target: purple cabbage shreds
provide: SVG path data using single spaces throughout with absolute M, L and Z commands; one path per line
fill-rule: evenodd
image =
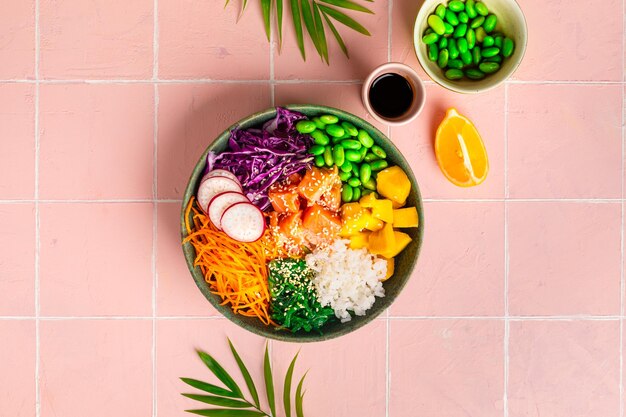
M 301 173 L 310 168 L 313 156 L 307 153 L 307 149 L 311 146 L 313 141 L 310 136 L 298 133 L 295 128 L 295 121 L 305 119 L 304 115 L 277 107 L 277 117 L 264 125 L 264 130 L 252 129 L 246 130 L 234 129 L 229 139 L 229 145 L 230 151 L 218 154 L 210 152 L 207 158 L 207 172 L 216 169 L 225 169 L 235 174 L 240 181 L 247 197 L 261 210 L 266 210 L 271 205 L 268 195 L 269 188 L 276 182 L 280 182 L 295 173 Z M 265 127 L 273 128 L 271 134 Z

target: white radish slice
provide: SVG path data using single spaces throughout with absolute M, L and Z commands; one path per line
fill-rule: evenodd
M 218 176 L 221 177 L 225 177 L 230 179 L 234 181 L 240 185 L 241 187 L 241 183 L 235 175 L 228 171 L 223 169 L 215 169 L 205 174 L 202 180 L 203 181 L 206 179 Z
M 228 191 L 242 192 L 241 186 L 236 182 L 231 179 L 224 177 L 216 176 L 214 177 L 208 178 L 202 181 L 199 187 L 197 194 L 198 203 L 203 210 L 208 213 L 208 205 L 212 198 L 218 194 Z
M 221 230 L 221 218 L 224 212 L 227 209 L 234 204 L 244 202 L 249 203 L 250 201 L 246 196 L 239 192 L 232 191 L 228 191 L 215 195 L 208 204 L 208 212 L 210 220 L 217 228 Z
M 250 203 L 241 202 L 243 203 L 236 203 L 227 208 L 224 212 L 221 219 L 221 225 L 224 232 L 232 238 L 240 242 L 253 242 L 261 238 L 265 230 L 265 222 L 263 214 L 257 207 Z

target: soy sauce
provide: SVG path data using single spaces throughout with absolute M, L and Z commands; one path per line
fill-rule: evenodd
M 374 111 L 382 117 L 389 119 L 397 118 L 401 116 L 409 110 L 412 104 L 414 96 L 414 91 L 409 81 L 399 74 L 391 73 L 387 73 L 380 76 L 374 80 L 369 90 L 369 100 Z

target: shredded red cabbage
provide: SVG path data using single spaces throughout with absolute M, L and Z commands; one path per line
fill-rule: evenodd
M 263 211 L 271 206 L 268 195 L 269 188 L 276 182 L 280 182 L 295 173 L 302 173 L 311 167 L 313 156 L 307 153 L 307 149 L 312 145 L 312 138 L 308 135 L 300 134 L 295 128 L 296 122 L 307 118 L 303 114 L 278 107 L 277 116 L 264 124 L 262 129 L 250 129 L 244 130 L 236 128 L 232 130 L 229 140 L 229 151 L 218 154 L 210 152 L 207 157 L 207 165 L 206 172 L 216 169 L 225 169 L 235 174 L 241 183 L 245 194 L 253 204 Z

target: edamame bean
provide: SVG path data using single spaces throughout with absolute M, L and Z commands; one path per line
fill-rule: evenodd
M 344 148 L 340 145 L 335 145 L 333 148 L 333 154 L 334 164 L 338 166 L 342 166 L 344 164 L 345 160 L 345 152 Z
M 458 17 L 457 16 L 453 11 L 448 8 L 446 11 L 445 16 L 445 20 L 450 24 L 454 26 L 458 25 L 459 23 Z
M 496 72 L 500 69 L 500 64 L 496 62 L 481 62 L 479 66 L 480 71 L 485 72 L 483 73 L 490 74 Z
M 481 71 L 477 69 L 473 68 L 468 68 L 470 69 L 465 70 L 465 75 L 469 78 L 474 80 L 478 80 L 484 78 L 485 74 Z
M 478 65 L 480 62 L 482 57 L 481 54 L 481 49 L 479 46 L 475 46 L 472 50 L 472 58 L 473 58 L 472 62 L 474 65 Z
M 368 149 L 364 147 L 362 147 L 359 151 L 359 163 L 363 162 L 364 158 L 368 152 Z
M 477 29 L 477 28 L 482 26 L 485 20 L 485 17 L 483 16 L 478 16 L 471 21 L 470 26 L 473 29 Z
M 514 48 L 514 44 L 513 40 L 507 37 L 503 40 L 502 53 L 504 57 L 508 57 L 512 55 Z
M 491 62 L 502 63 L 503 58 L 499 55 L 497 55 L 492 57 L 484 59 L 483 62 Z
M 334 162 L 332 152 L 332 150 L 330 146 L 326 146 L 324 150 L 323 157 L 326 165 L 329 167 L 333 166 Z
M 483 26 L 486 32 L 488 33 L 492 32 L 495 28 L 497 24 L 497 19 L 496 15 L 492 14 L 489 14 L 486 18 Z
M 449 58 L 449 51 L 446 49 L 442 49 L 439 54 L 438 60 L 437 63 L 439 67 L 443 69 L 447 66 Z
M 454 31 L 454 27 L 450 24 L 446 22 L 444 24 L 445 29 L 444 33 L 445 35 L 449 35 L 453 33 Z
M 351 173 L 349 172 L 344 172 L 342 171 L 338 174 L 342 182 L 346 182 L 351 177 Z
M 313 138 L 316 144 L 321 145 L 326 145 L 328 144 L 330 140 L 329 138 L 324 131 L 320 130 L 315 130 L 310 134 Z
M 345 153 L 345 157 L 347 161 L 354 162 L 358 162 L 360 159 L 360 152 L 356 150 L 346 150 Z
M 487 16 L 489 13 L 489 11 L 487 7 L 484 3 L 480 2 L 476 2 L 475 7 L 476 12 L 480 15 L 483 16 Z
M 467 23 L 469 22 L 469 18 L 468 14 L 464 11 L 463 11 L 459 13 L 458 17 L 460 22 L 463 23 Z
M 439 39 L 438 46 L 440 50 L 442 49 L 447 48 L 448 43 L 448 39 L 444 37 L 442 37 Z
M 430 28 L 438 35 L 444 35 L 445 31 L 445 27 L 442 18 L 437 15 L 430 15 L 427 20 L 427 22 Z
M 455 60 L 449 60 L 448 63 L 448 68 L 453 69 L 462 69 L 464 65 L 462 61 L 458 59 L 453 59 Z
M 367 163 L 365 163 L 360 166 L 359 173 L 359 177 L 361 181 L 363 184 L 369 181 L 370 180 L 372 171 L 371 170 L 371 166 Z
M 475 30 L 476 38 L 476 40 L 481 43 L 485 41 L 484 40 L 487 35 L 487 34 L 483 28 L 481 27 L 480 27 Z
M 468 43 L 468 48 L 471 49 L 476 45 L 476 39 L 475 30 L 470 28 L 467 32 L 466 37 L 466 39 Z
M 446 8 L 444 4 L 439 4 L 436 9 L 435 12 L 435 14 L 443 20 L 445 17 Z
M 354 188 L 353 191 L 352 201 L 358 201 L 361 197 L 361 189 L 359 188 Z
M 370 164 L 372 171 L 379 171 L 388 167 L 388 162 L 385 160 L 376 160 L 378 161 L 374 161 Z M 462 77 L 462 72 L 461 75 Z
M 353 168 L 351 162 L 346 160 L 340 167 L 340 170 L 343 172 L 350 174 Z M 345 151 L 344 153 L 344 160 L 345 158 Z
M 326 124 L 333 124 L 338 122 L 339 120 L 337 116 L 331 115 L 324 115 L 320 116 L 320 118 L 321 121 Z
M 353 190 L 351 186 L 347 184 L 343 184 L 341 194 L 342 200 L 344 203 L 348 203 L 352 201 L 353 197 Z
M 486 36 L 482 44 L 483 47 L 490 47 L 494 45 L 495 43 L 495 42 L 494 38 L 490 36 Z
M 468 50 L 468 44 L 466 39 L 464 38 L 462 38 L 457 40 L 457 44 L 459 51 L 461 55 L 467 52 Z
M 500 49 L 495 47 L 488 47 L 490 48 L 486 48 L 481 51 L 481 55 L 486 58 L 493 57 L 499 54 L 500 53 Z
M 372 153 L 380 158 L 384 159 L 387 156 L 385 151 L 380 147 L 376 145 L 371 148 Z
M 453 0 L 449 2 L 448 7 L 451 10 L 455 12 L 459 12 L 464 10 L 465 6 L 463 2 L 459 0 Z
M 340 137 L 344 136 L 345 132 L 343 128 L 340 126 L 336 124 L 329 124 L 326 128 L 326 133 L 327 133 L 331 136 L 336 137 Z
M 364 159 L 365 162 L 368 163 L 372 162 L 379 159 L 380 158 L 372 153 L 367 153 Z
M 503 45 L 503 37 L 501 36 L 496 36 L 495 38 L 494 45 L 499 48 L 502 49 Z
M 322 167 L 326 164 L 325 163 L 323 155 L 318 155 L 314 157 L 314 162 L 317 167 Z
M 460 24 L 456 27 L 454 32 L 453 35 L 454 38 L 458 38 L 462 37 L 466 35 L 468 26 L 464 23 L 463 23 L 461 24 Z
M 358 130 L 354 125 L 349 122 L 345 122 L 345 121 L 341 123 L 341 125 L 344 129 L 346 133 L 353 137 L 358 135 Z
M 323 154 L 324 152 L 325 147 L 321 145 L 313 145 L 315 146 L 311 146 L 308 151 L 309 153 L 315 155 L 315 156 Z
M 363 146 L 367 148 L 371 148 L 373 146 L 374 142 L 374 141 L 371 137 L 368 132 L 362 129 L 360 129 L 358 133 L 358 139 L 362 144 Z
M 477 13 L 475 9 L 475 0 L 467 0 L 465 6 L 465 10 L 467 13 L 469 18 L 472 19 L 476 17 Z
M 473 60 L 472 52 L 471 54 L 468 49 L 463 53 L 461 53 L 461 58 L 462 62 L 466 65 L 468 65 L 472 64 Z
M 321 121 L 319 117 L 313 117 L 312 121 L 314 122 L 318 130 L 319 129 L 325 129 L 326 124 Z
M 433 33 L 423 36 L 422 41 L 424 44 L 429 45 L 436 42 L 439 38 L 439 34 L 438 36 L 436 33 Z
M 459 51 L 455 39 L 451 38 L 450 37 L 448 44 L 449 57 L 450 59 L 454 59 L 458 58 L 459 54 Z
M 377 186 L 375 179 L 372 177 L 367 181 L 363 182 L 363 185 L 366 189 L 374 191 L 376 190 L 376 186 Z
M 301 133 L 306 134 L 313 132 L 316 128 L 316 126 L 314 122 L 307 120 L 301 120 L 296 123 L 296 130 Z
M 362 145 L 360 141 L 351 139 L 345 139 L 340 142 L 340 145 L 347 150 L 350 149 L 354 150 L 358 150 L 361 149 Z
M 353 177 L 348 180 L 348 184 L 352 187 L 359 187 L 361 184 L 361 180 L 360 182 L 359 178 Z
M 430 61 L 436 62 L 438 59 L 439 52 L 436 44 L 432 44 L 428 46 L 428 56 Z

